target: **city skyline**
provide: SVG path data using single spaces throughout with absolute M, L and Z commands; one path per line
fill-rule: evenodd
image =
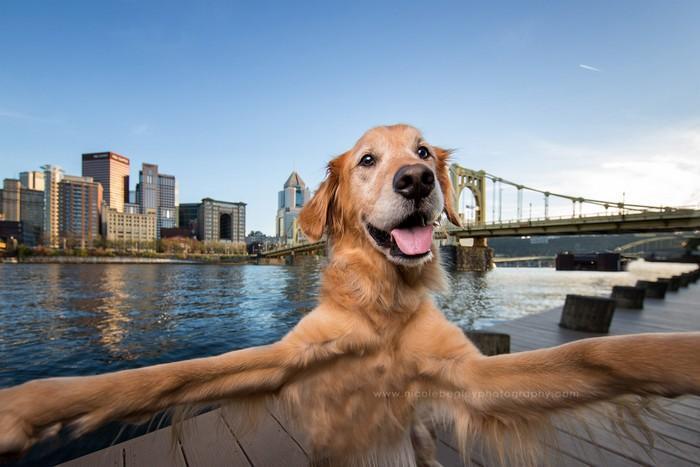
M 97 4 L 79 1 L 68 4 L 9 3 L 0 19 L 0 51 L 4 58 L 0 81 L 0 154 L 8 174 L 28 170 L 50 161 L 73 173 L 80 173 L 74 155 L 109 148 L 130 156 L 134 165 L 156 160 L 174 174 L 188 174 L 181 185 L 180 201 L 189 202 L 205 198 L 244 200 L 249 204 L 248 229 L 273 233 L 278 186 L 293 169 L 302 174 L 312 190 L 319 185 L 328 159 L 347 150 L 368 127 L 404 121 L 423 129 L 429 142 L 457 149 L 455 162 L 544 189 L 595 198 L 651 204 L 696 205 L 700 196 L 696 181 L 700 174 L 700 62 L 698 56 L 700 3 L 681 0 L 672 7 L 653 2 L 588 2 L 576 6 L 506 2 L 495 6 L 442 2 L 428 8 L 416 3 L 331 5 L 279 4 L 272 8 L 216 2 L 186 7 L 157 2 Z
M 173 175 L 161 173 L 157 164 L 143 163 L 133 191 L 130 182 L 130 158 L 110 151 L 81 154 L 82 168 L 80 176 L 67 174 L 63 168 L 54 164 L 41 165 L 43 172 L 23 171 L 15 178 L 4 178 L 0 192 L 0 220 L 3 224 L 3 235 L 27 246 L 35 246 L 92 248 L 98 245 L 149 250 L 155 248 L 157 240 L 168 238 L 198 239 L 204 243 L 223 242 L 246 244 L 246 203 L 215 200 L 210 197 L 203 198 L 200 203 L 179 203 L 177 178 Z M 186 213 L 186 219 L 180 219 L 181 210 Z
M 27 170 L 20 172 L 15 176 L 4 177 L 0 173 L 0 180 L 4 181 L 0 191 L 0 195 L 9 188 L 19 193 L 19 189 L 44 193 L 44 180 L 46 169 L 60 172 L 59 182 L 70 178 L 73 182 L 79 179 L 92 181 L 101 186 L 106 194 L 112 193 L 118 195 L 118 203 L 114 200 L 110 203 L 105 195 L 105 209 L 121 214 L 152 214 L 156 216 L 157 222 L 155 229 L 154 239 L 161 239 L 161 229 L 176 229 L 180 226 L 178 221 L 180 204 L 189 205 L 200 204 L 209 202 L 222 203 L 227 206 L 243 206 L 240 216 L 243 227 L 241 232 L 236 227 L 235 232 L 226 234 L 234 241 L 243 241 L 245 234 L 245 201 L 227 201 L 215 200 L 208 196 L 203 197 L 200 202 L 179 203 L 177 176 L 160 173 L 158 164 L 143 162 L 136 182 L 131 183 L 130 158 L 112 151 L 103 151 L 95 153 L 85 153 L 81 155 L 82 163 L 81 176 L 73 175 L 57 164 L 45 164 L 41 166 L 42 171 Z M 17 198 L 12 206 L 17 212 L 6 216 L 3 208 L 7 194 L 0 196 L 0 220 L 19 220 L 19 194 L 15 195 L 10 192 L 11 197 Z M 47 210 L 42 208 L 42 216 L 51 215 L 51 207 Z M 209 232 L 207 241 L 219 237 Z M 42 224 L 44 229 L 53 222 L 45 220 Z M 135 196 L 134 204 L 130 203 L 129 198 L 132 192 Z M 236 212 L 234 216 L 237 225 L 240 213 Z M 47 244 L 56 244 L 55 240 L 48 239 Z M 37 191 L 34 186 L 41 183 L 41 189 Z M 131 212 L 133 208 L 138 208 L 138 212 Z

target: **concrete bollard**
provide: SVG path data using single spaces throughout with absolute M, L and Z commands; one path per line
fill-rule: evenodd
M 645 296 L 645 289 L 640 287 L 624 286 L 614 286 L 612 289 L 611 297 L 615 302 L 618 307 L 634 309 L 643 309 L 643 305 Z
M 690 277 L 689 273 L 683 273 L 678 276 L 679 278 L 680 286 L 683 287 L 688 287 L 688 286 L 690 282 Z
M 599 333 L 607 333 L 610 326 L 615 308 L 615 300 L 609 298 L 577 295 L 567 295 L 561 317 L 559 325 L 561 327 L 574 330 Z
M 668 283 L 664 282 L 638 280 L 635 286 L 645 289 L 645 298 L 651 298 L 664 299 L 668 288 Z
M 464 330 L 465 334 L 475 346 L 479 349 L 482 354 L 489 356 L 507 353 L 510 353 L 510 335 L 503 333 L 480 331 L 468 331 Z
M 670 291 L 675 292 L 679 290 L 680 284 L 679 278 L 677 276 L 673 276 L 670 278 L 658 278 L 657 281 L 660 282 L 664 282 L 668 284 L 667 292 L 668 291 Z

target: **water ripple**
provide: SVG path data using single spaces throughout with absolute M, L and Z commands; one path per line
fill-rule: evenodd
M 299 266 L 203 265 L 0 265 L 0 388 L 40 377 L 91 374 L 216 354 L 240 348 L 268 343 L 281 337 L 316 305 L 320 266 L 318 262 L 311 261 Z M 479 328 L 560 305 L 567 293 L 605 294 L 613 284 L 630 284 L 639 279 L 678 272 L 679 266 L 645 264 L 625 273 L 557 272 L 550 269 L 498 269 L 487 274 L 457 273 L 451 275 L 451 292 L 436 298 L 438 303 L 450 320 L 465 328 Z

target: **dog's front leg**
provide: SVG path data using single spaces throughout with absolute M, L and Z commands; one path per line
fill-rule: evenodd
M 172 363 L 87 377 L 53 378 L 33 381 L 0 391 L 0 455 L 21 454 L 42 438 L 55 434 L 62 426 L 69 425 L 79 433 L 91 430 L 108 421 L 147 417 L 161 410 L 178 405 L 212 402 L 249 395 L 270 393 L 278 390 L 298 367 L 298 359 L 293 345 L 282 341 L 275 344 L 227 353 L 219 356 Z
M 470 388 L 473 406 L 490 414 L 517 413 L 522 416 L 530 412 L 534 414 L 549 410 L 574 407 L 593 402 L 603 401 L 626 395 L 675 397 L 687 394 L 700 396 L 700 333 L 655 333 L 584 339 L 557 347 L 475 359 L 466 364 L 463 387 Z
M 620 397 L 630 395 L 642 397 L 700 395 L 700 333 L 656 333 L 583 339 L 556 347 L 487 357 L 479 354 L 456 327 L 446 324 L 432 330 L 440 338 L 423 352 L 423 371 L 438 388 L 453 397 L 440 403 L 450 404 L 450 413 L 461 443 L 478 436 L 499 452 L 511 452 L 519 463 L 535 463 L 537 434 L 551 429 L 551 416 L 561 410 L 574 409 L 601 402 L 616 402 Z

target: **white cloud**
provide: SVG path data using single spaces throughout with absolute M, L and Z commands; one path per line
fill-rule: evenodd
M 534 144 L 533 152 L 541 154 L 548 158 L 559 156 L 561 162 L 553 170 L 543 171 L 536 181 L 537 187 L 570 195 L 612 201 L 620 201 L 624 191 L 626 202 L 649 205 L 683 206 L 700 204 L 700 126 L 699 122 L 687 122 L 677 126 L 648 131 L 637 137 L 603 145 L 579 145 L 548 141 L 539 141 Z
M 588 65 L 583 64 L 579 64 L 579 67 L 583 69 L 596 72 L 600 72 L 601 70 L 598 68 Z
M 53 119 L 40 117 L 33 115 L 25 113 L 14 111 L 7 109 L 0 108 L 0 118 L 6 118 L 18 120 L 24 120 L 38 122 L 45 122 L 52 123 L 57 121 Z
M 0 109 L 0 117 L 19 119 L 25 119 L 29 118 L 27 115 L 20 113 L 7 110 L 3 109 Z
M 134 126 L 131 130 L 131 134 L 134 135 L 143 135 L 149 133 L 150 129 L 150 126 L 146 123 L 141 123 L 141 124 Z

